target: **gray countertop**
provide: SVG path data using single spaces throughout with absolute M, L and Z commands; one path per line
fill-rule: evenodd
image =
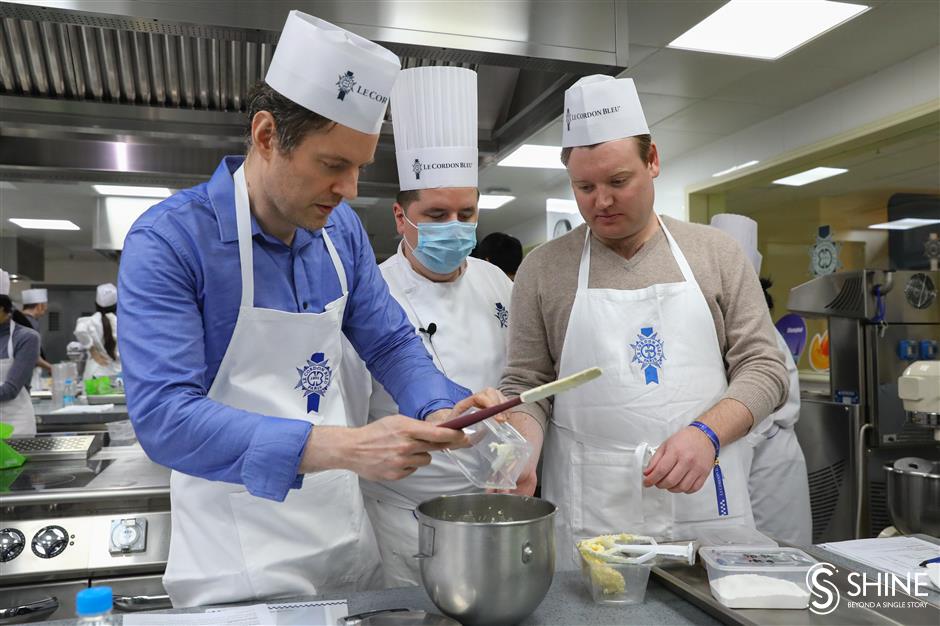
M 566 571 L 557 573 L 545 599 L 532 615 L 522 622 L 521 626 L 555 625 L 559 626 L 644 625 L 654 624 L 669 625 L 712 625 L 720 623 L 692 604 L 683 600 L 651 578 L 644 603 L 639 605 L 614 607 L 594 604 L 580 577 L 580 572 Z M 358 592 L 286 599 L 277 602 L 302 602 L 314 600 L 347 599 L 350 615 L 373 610 L 405 607 L 440 613 L 421 587 L 408 587 L 371 592 Z M 77 624 L 77 620 L 60 620 L 47 623 L 65 626 Z M 204 609 L 191 609 L 168 612 L 199 613 Z
M 667 625 L 680 624 L 734 624 L 752 626 L 826 626 L 891 624 L 909 626 L 921 625 L 934 626 L 940 622 L 940 611 L 934 606 L 917 608 L 903 607 L 888 607 L 873 609 L 849 606 L 845 601 L 841 603 L 836 611 L 828 615 L 817 615 L 808 610 L 731 610 L 720 605 L 711 596 L 704 567 L 697 565 L 693 567 L 656 568 L 649 582 L 645 602 L 639 605 L 614 607 L 594 604 L 581 579 L 580 571 L 557 572 L 547 596 L 534 613 L 520 624 L 524 626 L 552 625 L 577 626 L 647 624 Z M 355 614 L 381 609 L 404 608 L 438 612 L 421 586 L 387 590 L 280 599 L 276 602 L 303 602 L 344 599 L 348 602 L 348 613 Z M 816 558 L 834 563 L 844 571 L 872 571 L 862 565 L 839 558 L 817 547 L 809 547 L 809 551 Z M 165 611 L 171 613 L 201 613 L 206 607 Z M 49 623 L 63 625 L 77 624 L 76 620 L 63 620 Z M 905 596 L 893 600 L 913 600 Z M 839 587 L 843 587 L 843 581 L 835 580 Z
M 101 424 L 128 419 L 127 404 L 115 404 L 112 409 L 105 412 L 73 414 L 57 414 L 53 412 L 56 410 L 51 399 L 33 400 L 33 406 L 37 419 L 37 426 L 51 425 L 64 426 L 88 424 Z

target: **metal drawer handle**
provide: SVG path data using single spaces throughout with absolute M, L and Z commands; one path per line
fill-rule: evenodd
M 168 595 L 155 595 L 153 596 L 141 595 L 135 596 L 114 596 L 113 603 L 116 608 L 122 611 L 129 612 L 172 608 L 172 604 Z
M 0 608 L 0 624 L 12 624 L 25 623 L 33 621 L 38 621 L 47 617 L 59 609 L 59 603 L 56 597 L 48 597 L 38 601 L 23 605 L 12 607 Z

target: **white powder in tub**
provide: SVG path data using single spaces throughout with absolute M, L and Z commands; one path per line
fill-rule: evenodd
M 739 574 L 720 577 L 710 582 L 713 593 L 719 601 L 732 608 L 781 608 L 802 609 L 808 606 L 810 592 L 792 581 L 754 574 Z

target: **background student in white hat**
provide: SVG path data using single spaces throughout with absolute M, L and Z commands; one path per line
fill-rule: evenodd
M 24 324 L 17 324 L 13 318 L 16 311 L 9 295 L 11 284 L 9 273 L 0 269 L 0 421 L 12 425 L 14 429 L 12 437 L 30 437 L 36 435 L 36 421 L 28 386 L 40 349 L 40 338 L 38 333 Z
M 23 303 L 22 312 L 26 322 L 30 325 L 31 329 L 40 334 L 40 355 L 36 363 L 37 366 L 50 373 L 52 369 L 50 364 L 42 347 L 42 343 L 40 327 L 40 319 L 48 312 L 48 293 L 47 289 L 41 288 L 25 290 L 21 293 L 21 298 Z
M 117 341 L 117 287 L 110 283 L 96 286 L 96 311 L 93 315 L 79 318 L 76 322 L 74 334 L 80 346 L 88 352 L 82 380 L 89 380 L 99 376 L 114 376 L 122 373 L 122 368 Z
M 784 354 L 789 381 L 789 391 L 785 404 L 754 427 L 745 439 L 753 453 L 748 483 L 752 509 L 758 530 L 776 539 L 796 545 L 808 545 L 812 543 L 812 525 L 808 479 L 805 459 L 794 429 L 799 418 L 800 406 L 800 394 L 798 370 L 783 336 L 776 332 L 777 346 Z M 757 248 L 757 223 L 749 217 L 733 214 L 719 214 L 712 218 L 711 225 L 736 239 L 759 277 L 762 257 Z M 768 307 L 773 310 L 772 304 L 765 292 Z
M 468 444 L 463 433 L 430 424 L 474 405 L 491 406 L 502 398 L 494 389 L 473 395 L 438 372 L 399 305 L 389 296 L 363 227 L 344 199 L 356 198 L 359 170 L 373 159 L 390 93 L 401 66 L 394 54 L 354 34 L 304 13 L 290 12 L 264 81 L 249 97 L 249 154 L 224 158 L 209 182 L 178 193 L 146 212 L 131 229 L 125 243 L 119 281 L 120 350 L 130 414 L 140 442 L 151 458 L 174 469 L 171 481 L 172 537 L 164 584 L 175 606 L 190 606 L 365 588 L 378 583 L 377 550 L 363 507 L 356 474 L 375 479 L 398 479 L 429 463 L 431 451 Z M 344 335 L 396 400 L 403 413 L 350 429 L 341 377 Z
M 632 80 L 592 75 L 580 80 L 566 92 L 561 153 L 585 224 L 531 252 L 521 264 L 514 284 L 508 368 L 499 387 L 510 396 L 593 365 L 604 369 L 605 376 L 547 402 L 520 408 L 542 422 L 551 419 L 544 446 L 542 495 L 559 506 L 557 525 L 560 567 L 574 567 L 575 539 L 621 530 L 669 538 L 693 538 L 697 526 L 727 522 L 754 526 L 747 489 L 748 455 L 740 438 L 786 400 L 788 376 L 757 277 L 733 239 L 711 228 L 658 216 L 654 209 L 654 180 L 659 173 L 659 160 Z M 642 455 L 629 453 L 643 442 L 659 447 L 645 470 Z
M 401 304 L 416 335 L 422 339 L 438 368 L 458 384 L 473 389 L 495 386 L 505 365 L 512 283 L 497 266 L 468 256 L 475 245 L 478 216 L 477 75 L 472 70 L 454 67 L 423 67 L 403 70 L 392 92 L 391 104 L 400 190 L 393 211 L 401 241 L 397 253 L 379 266 L 393 297 Z M 431 464 L 398 481 L 361 480 L 364 498 L 379 543 L 387 587 L 420 584 L 417 560 L 412 557 L 418 552 L 418 526 L 413 510 L 422 501 L 440 495 L 480 491 L 459 470 L 454 460 L 439 454 L 434 456 Z M 372 395 L 368 411 L 370 421 L 401 410 L 378 381 L 372 381 Z M 474 356 L 468 357 L 469 345 Z

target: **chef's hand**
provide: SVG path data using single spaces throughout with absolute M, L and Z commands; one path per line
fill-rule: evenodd
M 521 433 L 532 447 L 532 453 L 525 467 L 517 480 L 516 488 L 507 492 L 513 494 L 529 496 L 533 496 L 537 485 L 537 467 L 544 438 L 543 427 L 532 417 L 523 411 L 512 411 L 509 416 L 508 422 Z
M 391 415 L 359 428 L 316 426 L 311 430 L 299 469 L 303 473 L 333 469 L 348 469 L 369 480 L 397 480 L 408 476 L 418 468 L 429 464 L 431 460 L 430 452 L 450 448 L 468 447 L 469 442 L 462 431 L 443 428 L 401 415 Z
M 659 448 L 644 472 L 644 487 L 654 486 L 675 493 L 696 493 L 704 484 L 714 467 L 715 449 L 707 435 L 695 427 L 690 426 L 682 429 L 667 439 Z
M 499 404 L 506 401 L 505 397 L 498 389 L 488 387 L 460 401 L 451 409 L 442 409 L 435 411 L 427 416 L 425 421 L 434 424 L 439 424 L 450 420 L 460 416 L 472 408 L 482 409 Z M 490 418 L 502 422 L 506 421 L 509 416 L 505 413 L 501 413 Z

